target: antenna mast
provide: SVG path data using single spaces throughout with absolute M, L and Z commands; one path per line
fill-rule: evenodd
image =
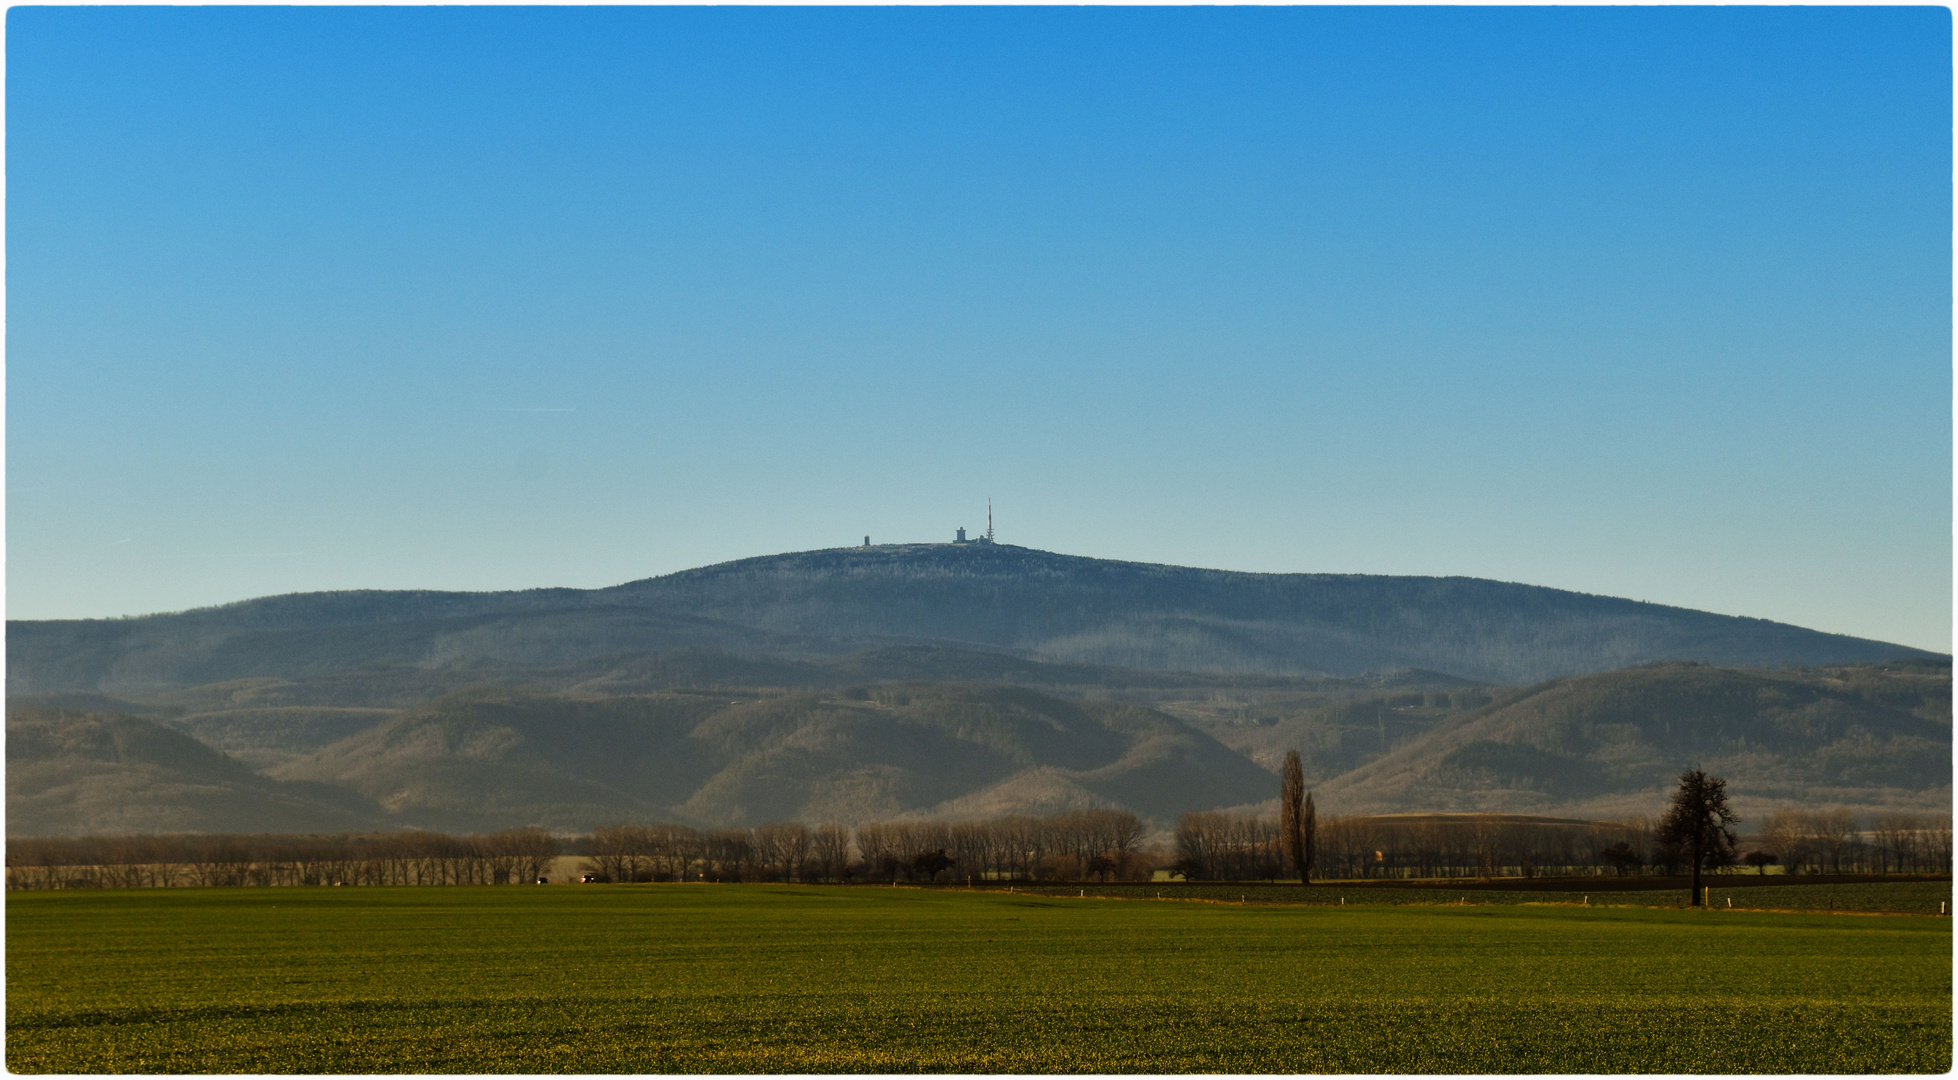
M 994 538 L 992 519 L 992 508 L 989 498 L 988 503 L 988 526 L 986 534 L 986 538 L 989 543 L 993 542 Z

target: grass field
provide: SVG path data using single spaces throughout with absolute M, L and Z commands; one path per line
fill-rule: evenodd
M 152 890 L 10 894 L 7 898 L 7 1067 L 24 1072 L 946 1071 L 1253 1072 L 1943 1072 L 1952 1064 L 1950 919 L 1556 906 L 1337 906 L 1176 903 L 886 888 L 648 885 L 644 886 Z

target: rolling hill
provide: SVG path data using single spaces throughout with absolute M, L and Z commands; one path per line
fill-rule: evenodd
M 1285 751 L 1299 749 L 1322 806 L 1335 813 L 1475 810 L 1586 815 L 1657 811 L 1670 778 L 1695 762 L 1731 776 L 1737 798 L 1761 806 L 1824 802 L 1919 809 L 1950 805 L 1950 659 L 1896 646 L 1748 619 L 1478 579 L 1246 574 L 1077 558 L 1004 545 L 940 544 L 837 549 L 741 560 L 608 588 L 500 593 L 359 592 L 292 595 L 146 618 L 8 623 L 9 833 L 137 829 L 307 830 L 415 826 L 467 831 L 536 823 L 568 832 L 621 821 L 671 820 L 703 825 L 997 814 L 1118 805 L 1165 827 L 1184 811 L 1263 804 Z
M 6 728 L 7 826 L 9 835 L 54 836 L 164 832 L 304 832 L 380 828 L 392 823 L 378 805 L 335 785 L 284 782 L 258 775 L 238 761 L 182 733 L 142 718 L 30 706 L 9 709 Z
M 559 829 L 583 829 L 623 820 L 681 820 L 716 826 L 793 819 L 852 822 L 915 815 L 961 817 L 1115 804 L 1168 821 L 1188 807 L 1238 803 L 1261 795 L 1271 779 L 1263 769 L 1171 717 L 1122 703 L 1070 701 L 1011 685 L 898 683 L 831 694 L 783 691 L 730 699 L 724 694 L 668 692 L 583 700 L 508 692 L 472 692 L 446 697 L 269 771 L 276 778 L 328 783 L 359 792 L 407 820 L 450 828 L 498 827 L 511 820 Z
M 1944 661 L 1769 671 L 1668 663 L 1506 689 L 1416 672 L 1349 680 L 1139 673 L 1126 685 L 1115 669 L 1011 666 L 1011 673 L 1085 680 L 1033 689 L 1002 677 L 987 681 L 848 680 L 840 677 L 976 659 L 902 650 L 804 663 L 693 653 L 541 670 L 540 686 L 480 685 L 417 701 L 398 697 L 416 684 L 330 675 L 297 681 L 257 679 L 162 691 L 135 701 L 72 693 L 8 704 L 10 834 L 189 829 L 324 831 L 355 827 L 426 827 L 465 831 L 534 824 L 569 832 L 615 822 L 671 820 L 712 827 L 783 819 L 859 821 L 909 817 L 974 818 L 1099 806 L 1132 809 L 1163 828 L 1186 810 L 1270 807 L 1283 752 L 1300 748 L 1321 807 L 1327 813 L 1477 811 L 1594 817 L 1657 812 L 1676 773 L 1696 763 L 1727 777 L 1744 816 L 1783 806 L 1845 805 L 1862 811 L 1950 809 L 1951 669 Z M 791 685 L 654 687 L 645 683 L 772 673 Z M 380 684 L 394 689 L 359 706 L 329 706 L 347 686 L 370 691 Z
M 746 559 L 597 590 L 545 589 L 508 593 L 344 592 L 273 597 L 187 612 L 116 620 L 11 621 L 7 628 L 9 692 L 91 691 L 118 694 L 253 678 L 298 679 L 368 668 L 471 669 L 480 681 L 497 681 L 497 671 L 708 647 L 744 656 L 806 661 L 901 645 L 937 646 L 1051 663 L 1163 671 L 1344 676 L 1411 667 L 1492 683 L 1527 683 L 1673 659 L 1737 666 L 1846 664 L 1930 655 L 1914 649 L 1752 619 L 1481 579 L 1229 572 L 1083 558 L 997 544 L 914 544 L 813 551 Z
M 1697 765 L 1728 779 L 1736 801 L 1759 807 L 1834 804 L 1913 809 L 1950 808 L 1952 771 L 1951 690 L 1949 664 L 1904 664 L 1798 671 L 1767 671 L 1666 664 L 1560 680 L 1505 694 L 1490 705 L 1443 724 L 1327 782 L 1321 789 L 1327 802 L 1361 812 L 1398 810 L 1548 812 L 1588 817 L 1655 811 L 1684 768 Z

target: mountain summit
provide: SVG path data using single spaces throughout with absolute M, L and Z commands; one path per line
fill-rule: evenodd
M 945 543 L 837 548 L 744 559 L 595 590 L 551 589 L 489 593 L 366 591 L 292 594 L 179 613 L 127 619 L 9 622 L 9 685 L 14 692 L 119 691 L 259 676 L 297 677 L 372 665 L 406 665 L 426 670 L 471 666 L 561 664 L 628 653 L 711 646 L 749 655 L 832 656 L 890 644 L 952 645 L 1050 662 L 1229 673 L 1345 675 L 1412 667 L 1488 682 L 1523 683 L 1676 659 L 1732 666 L 1822 665 L 1933 655 L 1920 650 L 1766 621 L 1485 579 L 1360 575 L 1246 573 L 1095 559 L 994 543 Z

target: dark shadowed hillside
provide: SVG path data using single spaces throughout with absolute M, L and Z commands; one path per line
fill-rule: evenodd
M 1907 648 L 1752 619 L 1478 579 L 1239 573 L 1072 557 L 1005 545 L 922 544 L 816 551 L 741 560 L 599 590 L 540 590 L 512 593 L 351 592 L 276 597 L 184 613 L 131 619 L 9 623 L 9 690 L 126 692 L 252 678 L 305 678 L 363 667 L 476 668 L 483 681 L 495 681 L 489 669 L 569 664 L 629 653 L 671 652 L 705 645 L 744 655 L 806 660 L 897 644 L 953 646 L 1065 664 L 1236 673 L 1351 675 L 1411 666 L 1489 682 L 1520 683 L 1670 659 L 1743 666 L 1869 662 L 1922 653 Z

